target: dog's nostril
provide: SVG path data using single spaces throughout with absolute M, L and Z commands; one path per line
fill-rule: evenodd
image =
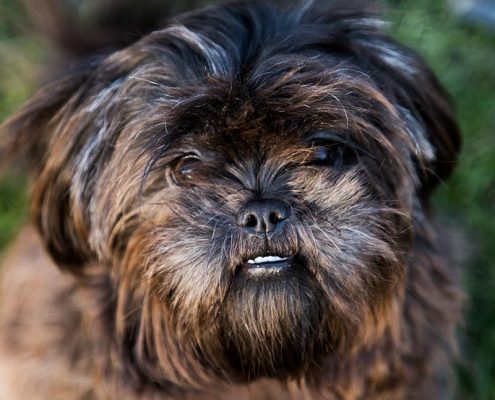
M 269 222 L 273 224 L 277 224 L 282 218 L 280 218 L 280 215 L 276 212 L 271 212 L 269 216 Z
M 258 223 L 256 216 L 252 214 L 249 214 L 246 219 L 245 222 L 245 227 L 252 228 L 256 228 L 256 227 Z

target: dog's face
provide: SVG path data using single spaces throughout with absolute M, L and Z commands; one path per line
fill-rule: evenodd
M 7 127 L 19 137 L 16 144 L 43 152 L 36 160 L 37 173 L 33 195 L 33 213 L 51 254 L 62 267 L 80 273 L 86 265 L 97 263 L 110 275 L 116 303 L 112 319 L 120 351 L 140 374 L 156 382 L 193 383 L 216 376 L 229 379 L 251 380 L 261 376 L 287 377 L 297 375 L 318 364 L 325 356 L 349 353 L 378 339 L 396 318 L 391 312 L 400 300 L 415 224 L 422 216 L 436 179 L 448 176 L 458 148 L 458 134 L 446 96 L 418 57 L 381 34 L 379 22 L 362 13 L 328 10 L 317 15 L 311 10 L 281 15 L 268 6 L 254 2 L 210 9 L 187 17 L 180 24 L 152 34 L 128 48 L 89 64 L 44 89 Z M 17 132 L 38 131 L 36 144 Z

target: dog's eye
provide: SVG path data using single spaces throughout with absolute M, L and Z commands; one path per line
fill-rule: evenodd
M 191 178 L 194 171 L 200 163 L 200 158 L 195 154 L 187 154 L 175 160 L 170 169 L 170 174 L 175 184 L 179 185 L 183 185 L 188 183 Z
M 335 168 L 341 168 L 353 164 L 357 158 L 355 150 L 343 143 L 316 140 L 312 142 L 311 147 L 313 151 L 308 163 L 312 165 L 325 166 L 329 166 Z

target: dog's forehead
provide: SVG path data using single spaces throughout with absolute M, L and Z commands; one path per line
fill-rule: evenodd
M 307 147 L 311 145 L 311 138 L 318 132 L 332 129 L 342 135 L 350 136 L 345 130 L 340 128 L 342 121 L 334 120 L 323 121 L 316 115 L 312 115 L 310 111 L 304 116 L 288 111 L 284 114 L 253 101 L 247 100 L 231 109 L 226 102 L 224 111 L 198 118 L 194 127 L 188 126 L 188 116 L 192 113 L 198 114 L 198 110 L 184 110 L 185 127 L 187 127 L 179 138 L 178 143 L 201 150 L 227 154 L 233 156 L 237 154 L 244 156 L 256 155 L 262 153 L 273 153 L 291 148 Z M 182 124 L 179 122 L 179 130 Z
M 278 147 L 282 146 L 306 144 L 316 132 L 331 131 L 340 136 L 352 140 L 353 130 L 359 129 L 354 124 L 352 111 L 353 103 L 360 106 L 358 99 L 360 95 L 355 93 L 348 95 L 351 85 L 343 81 L 342 77 L 326 78 L 327 82 L 322 86 L 322 76 L 314 75 L 314 82 L 301 82 L 291 72 L 288 78 L 284 72 L 272 77 L 271 88 L 257 83 L 222 80 L 211 82 L 193 92 L 184 103 L 174 106 L 174 116 L 172 124 L 183 133 L 182 138 L 190 142 L 210 144 L 216 148 L 235 144 L 253 147 L 257 145 Z M 363 122 L 367 117 L 361 113 L 358 122 Z M 165 113 L 162 117 L 166 119 L 170 117 Z
M 413 89 L 405 74 L 412 72 L 390 62 L 384 52 L 412 65 L 418 63 L 409 53 L 384 36 L 377 25 L 361 15 L 337 15 L 329 21 L 306 19 L 291 15 L 266 15 L 266 25 L 245 26 L 246 20 L 229 11 L 227 17 L 233 19 L 232 23 L 205 28 L 203 18 L 191 17 L 181 23 L 153 33 L 129 47 L 106 58 L 99 68 L 99 76 L 107 76 L 120 85 L 114 92 L 123 106 L 113 107 L 118 119 L 132 120 L 126 133 L 138 137 L 137 144 L 152 150 L 152 158 L 157 159 L 171 149 L 176 139 L 193 137 L 196 146 L 221 148 L 237 146 L 245 148 L 307 146 L 307 137 L 319 131 L 332 131 L 343 136 L 346 142 L 355 142 L 366 149 L 370 143 L 381 146 L 386 153 L 413 151 L 422 157 L 431 158 L 432 153 L 414 100 L 419 96 Z M 101 107 L 107 92 L 103 90 L 94 99 L 96 103 L 88 108 L 100 110 L 108 118 L 108 107 Z M 282 21 L 281 25 L 272 26 L 273 19 Z M 413 99 L 409 98 L 407 90 L 412 91 Z M 128 143 L 126 135 L 121 136 Z

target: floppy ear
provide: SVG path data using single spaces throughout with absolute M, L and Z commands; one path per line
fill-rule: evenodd
M 456 163 L 458 153 L 461 146 L 461 137 L 450 96 L 445 91 L 432 71 L 417 53 L 399 44 L 382 33 L 375 33 L 358 38 L 360 56 L 374 66 L 372 75 L 397 106 L 398 111 L 408 128 L 408 132 L 415 143 L 414 157 L 418 167 L 418 172 L 421 183 L 420 194 L 427 198 L 440 182 L 449 177 Z
M 416 163 L 421 186 L 419 195 L 426 200 L 441 181 L 449 177 L 456 162 L 461 143 L 461 137 L 450 98 L 431 70 L 417 53 L 398 43 L 383 32 L 383 23 L 380 19 L 380 10 L 374 8 L 374 2 L 363 0 L 337 0 L 329 2 L 315 0 L 308 12 L 321 23 L 325 23 L 338 33 L 333 36 L 343 38 L 335 48 L 350 56 L 350 60 L 358 65 L 360 71 L 367 74 L 394 105 L 407 128 L 407 134 L 413 142 L 412 157 Z
M 78 62 L 64 76 L 47 84 L 38 91 L 19 112 L 0 126 L 0 172 L 15 160 L 22 160 L 22 165 L 28 164 L 33 175 L 31 203 L 32 216 L 49 252 L 60 267 L 75 273 L 82 271 L 81 267 L 94 257 L 88 243 L 88 227 L 82 202 L 92 195 L 86 186 L 76 182 L 74 172 L 81 163 L 80 153 L 85 144 L 91 145 L 91 141 L 97 133 L 95 124 L 97 108 L 84 109 L 87 98 L 103 93 L 105 88 L 140 62 L 141 56 L 137 54 L 124 54 L 116 57 L 104 71 L 99 68 L 111 50 L 118 50 L 136 41 L 143 35 L 162 26 L 163 22 L 178 12 L 199 4 L 200 0 L 163 1 L 143 0 L 138 4 L 132 0 L 118 0 L 94 2 L 84 9 L 60 0 L 38 0 L 34 2 L 25 0 L 26 8 L 37 28 L 36 34 L 45 36 L 60 53 L 62 64 Z M 75 186 L 85 199 L 74 201 Z M 94 178 L 92 174 L 95 166 L 88 164 L 89 180 Z M 102 159 L 101 154 L 95 154 L 98 163 Z
M 68 118 L 84 99 L 87 91 L 87 80 L 95 66 L 87 65 L 67 73 L 64 77 L 43 86 L 18 113 L 0 125 L 0 168 L 5 168 L 16 159 L 29 166 L 33 175 L 33 185 L 31 203 L 32 214 L 35 223 L 47 248 L 57 264 L 64 268 L 75 271 L 77 267 L 85 263 L 91 254 L 84 238 L 84 229 L 75 223 L 69 199 L 72 174 L 70 151 L 73 143 L 60 143 L 59 131 Z

